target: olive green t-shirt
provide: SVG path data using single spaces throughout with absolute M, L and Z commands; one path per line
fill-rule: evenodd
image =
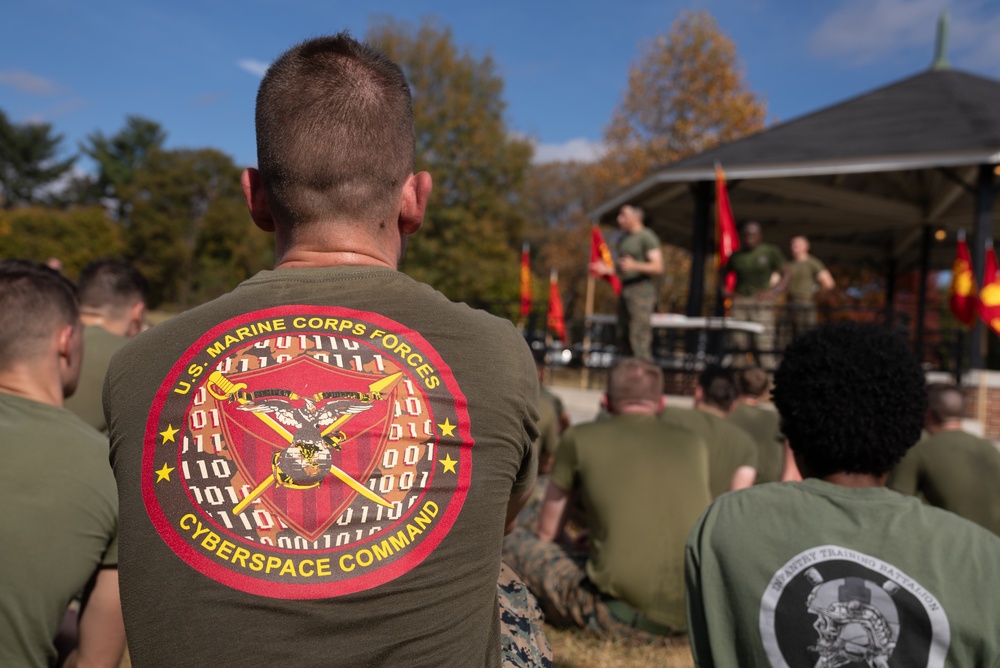
M 686 582 L 690 639 L 696 666 L 703 668 L 738 666 L 894 666 L 995 667 L 1000 665 L 1000 638 L 995 621 L 1000 618 L 1000 598 L 994 594 L 1000 578 L 1000 538 L 969 521 L 885 488 L 847 488 L 812 478 L 801 482 L 766 484 L 724 495 L 714 502 L 688 537 L 686 552 Z
M 538 426 L 539 435 L 534 442 L 538 454 L 555 455 L 559 445 L 559 415 L 551 394 L 540 392 L 539 397 L 538 411 L 539 415 Z
M 111 459 L 121 499 L 121 596 L 130 653 L 136 665 L 227 665 L 251 658 L 254 665 L 447 665 L 498 666 L 501 660 L 497 584 L 508 500 L 529 492 L 538 468 L 531 442 L 537 437 L 538 379 L 530 349 L 512 323 L 449 300 L 431 288 L 389 268 L 344 266 L 263 271 L 221 298 L 177 316 L 131 340 L 111 361 L 104 400 L 111 434 Z
M 683 588 L 683 545 L 687 534 L 711 500 L 708 484 L 708 454 L 704 441 L 692 431 L 662 424 L 654 415 L 623 415 L 572 427 L 564 433 L 550 480 L 562 490 L 578 493 L 586 513 L 591 545 L 586 570 L 588 577 L 604 594 L 623 600 L 655 620 L 679 631 L 685 628 Z
M 962 516 L 1000 535 L 1000 452 L 992 442 L 959 430 L 946 430 L 927 436 L 911 448 L 889 477 L 888 486 L 906 494 L 920 495 L 929 503 Z
M 107 434 L 107 426 L 104 415 L 102 396 L 104 382 L 108 366 L 114 353 L 127 342 L 127 338 L 111 333 L 97 325 L 91 325 L 84 328 L 84 354 L 80 377 L 75 392 L 65 402 L 65 407 L 78 416 L 85 422 L 99 431 Z
M 708 446 L 709 458 L 710 484 L 713 499 L 729 490 L 734 473 L 742 466 L 757 467 L 757 448 L 751 436 L 739 427 L 723 418 L 698 409 L 691 409 L 668 406 L 660 414 L 660 418 L 664 423 L 686 428 L 700 435 Z
M 790 275 L 787 290 L 789 297 L 798 301 L 804 301 L 811 300 L 817 288 L 817 276 L 825 269 L 825 265 L 818 259 L 809 254 L 803 261 L 791 261 L 785 266 Z
M 114 567 L 118 560 L 118 500 L 108 456 L 107 439 L 65 409 L 0 392 L 0 501 L 5 509 L 0 515 L 0 644 L 0 666 L 53 666 L 57 655 L 53 641 L 66 608 L 101 566 Z
M 645 226 L 636 232 L 623 235 L 618 242 L 618 256 L 628 256 L 640 262 L 646 262 L 649 251 L 660 249 L 660 241 L 653 231 Z M 620 279 L 625 282 L 648 276 L 649 275 L 636 271 L 620 272 Z
M 725 417 L 751 435 L 757 447 L 757 473 L 755 484 L 778 481 L 781 477 L 784 461 L 783 436 L 780 430 L 780 416 L 776 411 L 740 403 Z
M 725 273 L 733 272 L 736 276 L 735 294 L 745 296 L 755 295 L 769 288 L 771 277 L 774 272 L 780 272 L 786 263 L 786 259 L 778 247 L 767 243 L 760 243 L 755 247 L 749 250 L 741 248 L 731 255 L 725 269 Z

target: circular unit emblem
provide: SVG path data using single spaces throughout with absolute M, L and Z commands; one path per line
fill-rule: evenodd
M 147 511 L 161 538 L 190 566 L 226 586 L 261 596 L 292 599 L 328 598 L 369 589 L 403 575 L 425 559 L 446 535 L 461 510 L 471 480 L 472 446 L 466 400 L 447 365 L 419 334 L 379 315 L 334 307 L 288 306 L 251 313 L 221 324 L 201 338 L 176 363 L 157 394 L 146 428 L 143 459 L 143 496 Z
M 774 574 L 761 601 L 760 629 L 763 646 L 772 666 L 779 668 L 791 666 L 916 666 L 934 668 L 943 666 L 950 642 L 950 627 L 945 611 L 935 597 L 912 578 L 892 565 L 861 552 L 834 545 L 827 545 L 809 549 L 795 556 Z

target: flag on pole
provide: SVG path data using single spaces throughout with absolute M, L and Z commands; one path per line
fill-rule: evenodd
M 952 273 L 952 281 L 949 293 L 949 308 L 957 320 L 970 327 L 975 323 L 978 299 L 977 299 L 975 278 L 971 264 L 971 257 L 964 231 L 959 231 L 957 242 L 956 257 L 953 264 Z
M 731 256 L 739 247 L 739 240 L 727 190 L 725 176 L 720 164 L 716 163 L 715 167 L 716 175 L 716 219 L 717 227 L 716 231 L 719 247 L 716 263 L 717 271 L 725 266 Z M 735 287 L 736 277 L 732 271 L 725 276 L 725 287 L 727 293 L 731 293 Z
M 984 321 L 996 332 L 1000 335 L 1000 276 L 998 276 L 998 264 L 992 241 L 989 241 L 985 250 L 983 284 L 979 297 L 979 312 Z
M 553 268 L 550 274 L 549 301 L 547 319 L 547 328 L 564 342 L 566 342 L 567 337 L 565 325 L 564 310 L 558 285 L 558 275 L 557 270 Z
M 530 249 L 528 243 L 524 243 L 522 247 L 520 267 L 520 316 L 521 320 L 525 320 L 529 315 L 531 311 L 532 299 L 532 293 L 530 263 Z
M 592 227 L 592 239 L 590 259 L 591 265 L 598 264 L 602 264 L 613 271 L 614 267 L 614 263 L 609 249 L 600 231 L 599 226 L 595 224 Z M 591 275 L 608 281 L 611 285 L 616 295 L 620 295 L 622 289 L 621 282 L 618 276 L 614 273 L 604 274 L 596 272 L 592 267 L 590 270 Z

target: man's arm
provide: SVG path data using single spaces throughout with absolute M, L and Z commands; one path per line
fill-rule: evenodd
M 539 537 L 543 540 L 554 542 L 562 533 L 566 520 L 566 512 L 572 499 L 573 494 L 562 489 L 550 480 L 547 487 L 541 509 L 538 532 Z
M 663 274 L 663 265 L 662 252 L 659 248 L 646 251 L 646 261 L 639 261 L 629 256 L 622 256 L 619 262 L 622 272 L 637 271 L 651 276 Z
M 817 274 L 816 279 L 821 290 L 832 290 L 835 286 L 835 282 L 831 274 L 828 269 L 824 268 Z
M 506 512 L 505 529 L 505 535 L 510 534 L 516 527 L 517 516 L 530 498 L 533 487 L 531 487 L 525 492 L 518 495 L 512 495 L 509 499 Z
M 740 466 L 735 471 L 730 484 L 729 491 L 733 491 L 746 488 L 752 486 L 756 478 L 756 468 L 749 466 Z
M 106 667 L 117 668 L 125 647 L 125 636 L 119 595 L 118 568 L 101 568 L 96 575 L 93 588 L 83 601 L 79 624 L 79 641 L 76 658 L 76 668 Z

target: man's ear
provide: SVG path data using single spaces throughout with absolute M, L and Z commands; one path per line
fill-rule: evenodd
M 666 406 L 666 396 L 662 394 L 659 396 L 657 412 L 662 412 Z
M 126 337 L 130 338 L 135 336 L 141 332 L 144 324 L 145 310 L 146 306 L 145 302 L 140 300 L 131 306 L 129 313 L 129 322 L 128 329 L 126 333 Z
M 267 232 L 274 232 L 275 224 L 266 199 L 264 186 L 257 168 L 248 168 L 243 171 L 241 178 L 241 185 L 251 218 L 259 228 Z
M 59 356 L 68 360 L 75 355 L 73 335 L 74 335 L 74 326 L 66 324 L 61 326 L 57 332 L 56 341 L 57 351 Z
M 404 185 L 401 200 L 398 222 L 401 233 L 407 235 L 416 233 L 421 226 L 426 207 L 432 190 L 432 178 L 428 172 L 419 172 L 410 176 Z
M 700 405 L 703 401 L 703 390 L 700 386 L 696 386 L 694 390 L 694 401 L 695 405 Z

